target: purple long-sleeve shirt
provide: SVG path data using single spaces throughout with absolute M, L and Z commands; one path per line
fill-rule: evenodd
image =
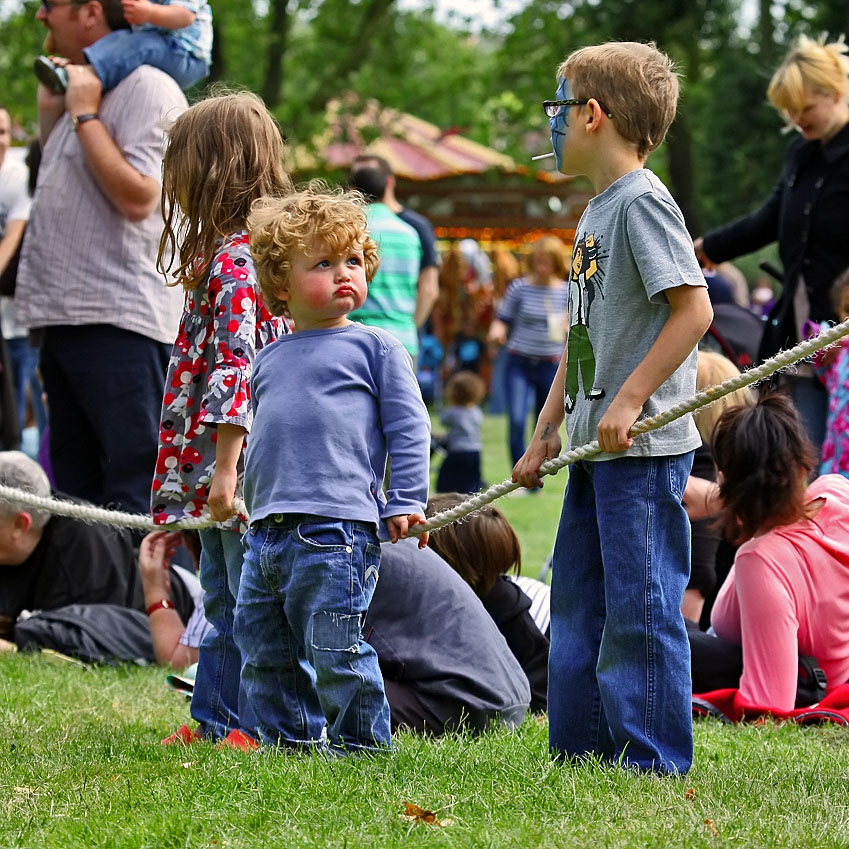
M 375 523 L 382 538 L 386 536 L 382 520 L 392 516 L 424 511 L 428 491 L 430 423 L 407 352 L 396 338 L 384 330 L 353 323 L 342 328 L 304 331 L 282 338 L 257 356 L 252 379 L 254 423 L 246 448 L 245 500 L 252 523 L 277 513 L 303 513 Z M 388 454 L 391 458 L 391 482 L 386 494 L 382 489 Z

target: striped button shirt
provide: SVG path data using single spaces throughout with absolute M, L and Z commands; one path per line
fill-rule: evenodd
M 52 129 L 45 145 L 17 279 L 16 298 L 19 322 L 30 328 L 63 325 L 109 324 L 167 344 L 174 342 L 181 312 L 182 291 L 167 287 L 155 264 L 163 222 L 158 204 L 144 220 L 135 223 L 123 217 L 102 192 L 89 169 L 78 137 L 65 114 Z M 149 66 L 141 66 L 104 96 L 99 110 L 100 118 L 128 163 L 144 176 L 160 181 L 166 126 L 188 106 L 176 83 L 164 73 Z

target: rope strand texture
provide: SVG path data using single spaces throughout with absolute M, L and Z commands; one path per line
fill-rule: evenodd
M 829 346 L 849 335 L 849 320 L 831 327 L 815 336 L 722 383 L 704 390 L 689 400 L 673 407 L 656 416 L 638 421 L 631 429 L 630 435 L 635 437 L 668 424 L 737 390 L 755 384 Z M 86 521 L 140 530 L 198 530 L 216 524 L 205 510 L 202 516 L 163 525 L 155 525 L 149 516 L 109 510 L 91 505 L 42 497 L 7 486 L 0 486 L 0 500 L 18 505 Z M 484 507 L 508 493 L 520 488 L 519 484 L 508 479 L 454 507 L 436 514 L 423 525 L 414 526 L 410 531 L 410 536 L 418 536 L 427 531 L 435 531 Z M 538 471 L 541 476 L 555 474 L 567 465 L 602 453 L 596 440 L 582 446 L 562 453 L 556 458 L 544 462 Z M 246 517 L 245 504 L 237 499 L 235 505 L 237 512 Z

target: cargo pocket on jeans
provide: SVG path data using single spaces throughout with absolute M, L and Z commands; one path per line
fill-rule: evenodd
M 361 634 L 361 616 L 357 614 L 343 614 L 327 611 L 318 611 L 312 615 L 312 626 L 311 645 L 314 650 L 358 653 Z

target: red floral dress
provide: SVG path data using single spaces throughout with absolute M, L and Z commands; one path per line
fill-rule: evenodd
M 247 233 L 243 231 L 224 238 L 210 267 L 207 285 L 186 291 L 183 315 L 168 367 L 159 428 L 159 448 L 152 488 L 151 510 L 155 524 L 164 525 L 186 518 L 200 516 L 206 504 L 215 467 L 217 423 L 237 424 L 249 432 L 252 424 L 250 381 L 256 353 L 289 330 L 283 319 L 270 314 L 262 302 Z M 244 523 L 236 516 L 219 527 L 245 530 Z M 237 493 L 241 497 L 243 461 L 240 457 Z

